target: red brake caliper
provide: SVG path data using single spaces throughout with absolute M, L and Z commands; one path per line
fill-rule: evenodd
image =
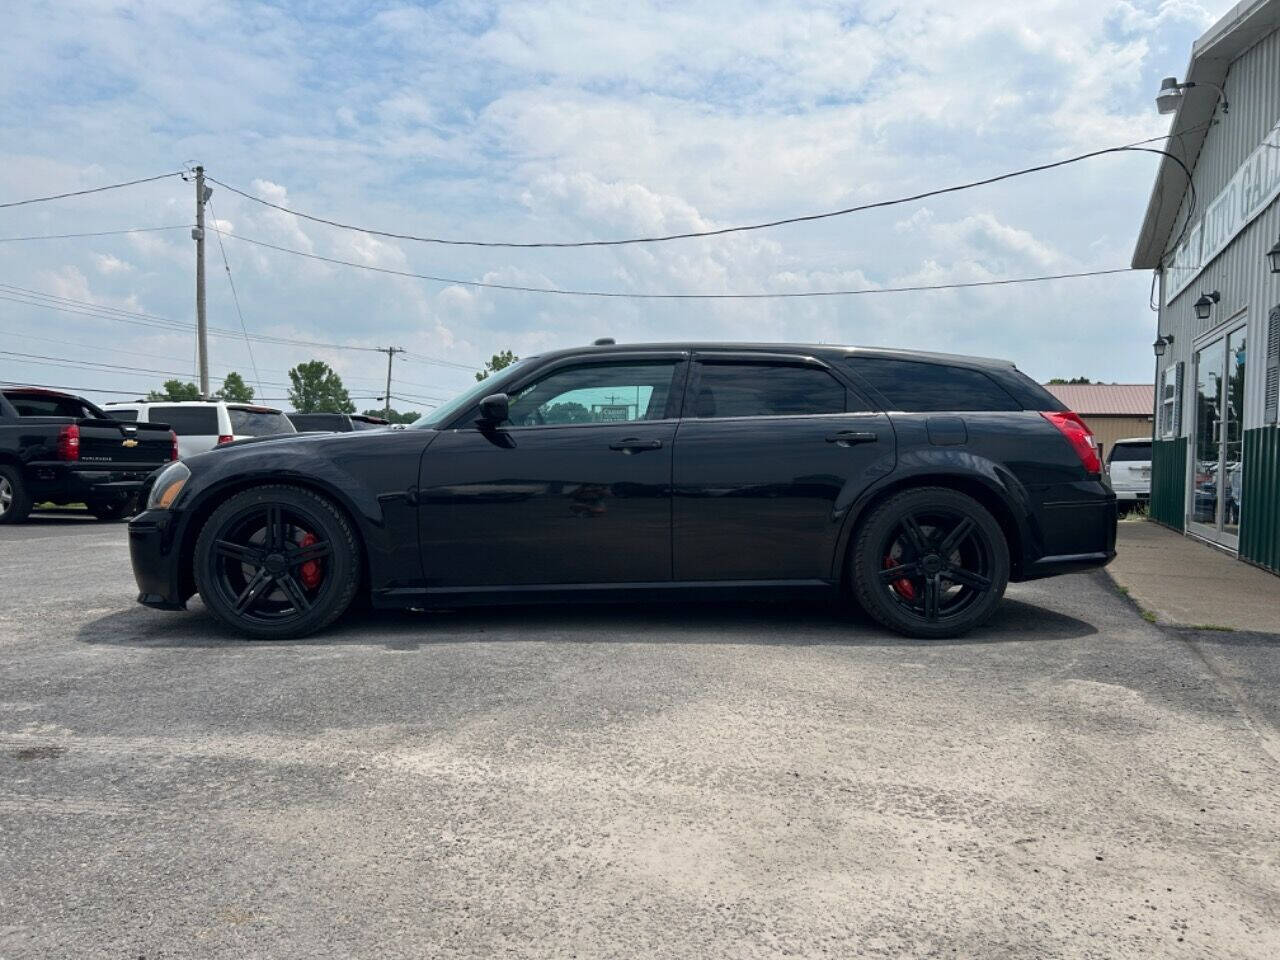
M 320 562 L 314 560 L 303 563 L 300 568 L 300 579 L 303 586 L 307 589 L 315 589 L 321 582 L 323 575 Z M 298 546 L 305 548 L 318 542 L 318 538 L 312 532 L 305 532 Z
M 908 578 L 902 578 L 893 581 L 891 585 L 896 592 L 907 601 L 914 601 L 916 594 L 914 586 Z M 887 555 L 884 559 L 884 568 L 889 569 L 898 565 L 894 560 L 892 555 Z

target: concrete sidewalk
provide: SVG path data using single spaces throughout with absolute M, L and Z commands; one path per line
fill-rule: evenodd
M 1238 560 L 1228 554 L 1150 521 L 1121 521 L 1118 531 L 1117 557 L 1106 569 L 1113 579 L 1150 616 L 1163 624 L 1272 633 L 1280 633 L 1280 577 Z

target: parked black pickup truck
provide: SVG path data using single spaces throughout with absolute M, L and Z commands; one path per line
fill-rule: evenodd
M 150 473 L 177 457 L 176 437 L 166 424 L 127 423 L 113 419 L 89 401 L 69 394 L 30 387 L 7 387 L 0 391 L 0 524 L 22 522 L 36 502 L 85 503 L 92 514 L 102 520 L 116 520 L 128 514 Z

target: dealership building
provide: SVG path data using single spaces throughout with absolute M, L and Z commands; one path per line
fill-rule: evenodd
M 1280 399 L 1280 0 L 1242 1 L 1195 43 L 1185 76 L 1164 80 L 1157 102 L 1162 112 L 1174 112 L 1166 158 L 1162 159 L 1131 265 L 1155 271 L 1158 302 L 1151 515 L 1158 522 L 1231 551 L 1242 559 L 1280 573 L 1280 430 L 1277 426 L 1277 404 Z

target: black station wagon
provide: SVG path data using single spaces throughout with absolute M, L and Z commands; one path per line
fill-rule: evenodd
M 619 345 L 605 341 L 521 360 L 403 430 L 270 437 L 233 443 L 164 468 L 150 490 L 148 509 L 130 523 L 130 551 L 143 605 L 180 610 L 195 592 L 218 619 L 253 638 L 286 638 L 311 633 L 333 622 L 361 592 L 378 608 L 634 597 L 731 596 L 755 598 L 779 591 L 846 591 L 874 618 L 899 633 L 920 637 L 953 637 L 984 622 L 999 602 L 1008 583 L 1103 566 L 1114 556 L 1116 501 L 1102 473 L 1094 438 L 1079 418 L 1009 362 L 938 354 L 819 345 L 688 344 Z

